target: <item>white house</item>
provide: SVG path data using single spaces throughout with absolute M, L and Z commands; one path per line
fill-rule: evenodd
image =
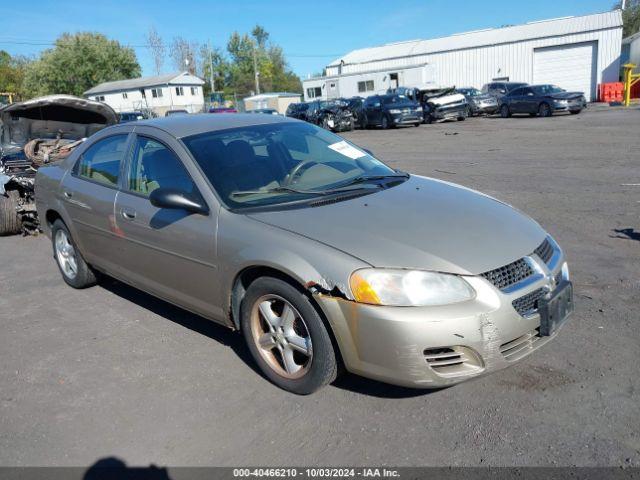
M 145 77 L 102 83 L 84 92 L 84 96 L 90 99 L 103 102 L 109 105 L 117 112 L 138 111 L 142 109 L 150 109 L 159 115 L 163 115 L 167 110 L 185 109 L 191 113 L 203 112 L 204 107 L 203 80 L 187 72 L 182 72 L 157 76 Z
M 303 81 L 305 99 L 360 96 L 382 93 L 392 86 L 418 86 L 425 83 L 441 86 L 469 86 L 479 88 L 488 82 L 500 80 L 522 81 L 530 83 L 554 83 L 568 90 L 583 91 L 589 100 L 595 100 L 597 84 L 618 81 L 622 36 L 622 18 L 620 9 L 604 13 L 531 22 L 521 25 L 475 31 L 429 40 L 414 40 L 355 50 L 334 61 L 326 67 L 326 76 Z

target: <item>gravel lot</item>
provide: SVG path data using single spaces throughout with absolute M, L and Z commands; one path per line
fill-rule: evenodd
M 255 371 L 239 335 L 112 280 L 88 290 L 75 291 L 64 285 L 51 256 L 49 241 L 44 236 L 0 238 L 0 444 L 0 465 L 90 465 L 100 458 L 115 456 L 133 465 L 496 465 L 640 466 L 640 332 L 638 325 L 640 298 L 640 185 L 640 174 L 640 109 L 594 108 L 580 115 L 549 118 L 476 118 L 458 122 L 386 131 L 355 131 L 344 136 L 369 149 L 396 168 L 459 183 L 500 198 L 533 216 L 556 237 L 567 253 L 576 287 L 577 312 L 556 340 L 512 368 L 481 379 L 431 393 L 393 387 L 349 375 L 311 397 L 297 397 L 275 388 Z

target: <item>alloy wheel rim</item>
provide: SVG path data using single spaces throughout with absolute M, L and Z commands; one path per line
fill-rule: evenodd
M 261 356 L 273 371 L 284 378 L 293 379 L 300 378 L 306 374 L 310 368 L 313 357 L 313 351 L 311 339 L 307 326 L 299 312 L 287 300 L 277 295 L 271 294 L 260 297 L 254 304 L 251 313 L 251 330 L 252 338 Z
M 66 277 L 73 279 L 76 277 L 78 269 L 77 265 L 76 252 L 67 235 L 63 230 L 57 230 L 55 237 L 55 242 L 56 258 L 59 265 Z

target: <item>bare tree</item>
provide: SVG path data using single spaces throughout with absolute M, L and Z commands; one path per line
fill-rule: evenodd
M 160 75 L 165 58 L 166 50 L 164 42 L 153 25 L 149 30 L 147 36 L 147 41 L 154 62 L 157 75 Z
M 197 53 L 199 45 L 197 42 L 190 42 L 181 37 L 174 37 L 170 50 L 170 56 L 176 69 L 180 71 L 187 70 L 192 74 L 195 75 L 198 69 L 197 61 L 198 59 Z

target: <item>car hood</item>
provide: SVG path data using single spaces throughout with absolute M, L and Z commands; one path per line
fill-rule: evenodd
M 23 145 L 34 138 L 54 138 L 59 135 L 61 138 L 77 140 L 87 137 L 101 129 L 118 122 L 118 115 L 108 104 L 69 95 L 50 95 L 8 105 L 0 109 L 0 125 L 2 129 L 1 140 L 3 145 Z
M 436 105 L 445 105 L 449 104 L 454 103 L 466 102 L 466 98 L 464 95 L 455 93 L 457 94 L 446 95 L 429 99 L 427 102 Z
M 489 100 L 495 100 L 495 97 L 491 95 L 484 93 L 486 94 L 483 94 L 472 97 L 470 98 L 475 102 L 477 102 Z
M 373 266 L 422 269 L 461 274 L 478 274 L 505 265 L 530 253 L 544 240 L 546 233 L 535 221 L 511 207 L 488 196 L 464 187 L 425 177 L 412 176 L 409 180 L 392 188 L 361 197 L 318 207 L 288 210 L 256 212 L 248 215 L 254 219 L 326 244 L 356 257 Z
M 561 92 L 559 93 L 549 94 L 548 96 L 555 99 L 570 99 L 578 97 L 582 97 L 584 94 L 581 92 Z

